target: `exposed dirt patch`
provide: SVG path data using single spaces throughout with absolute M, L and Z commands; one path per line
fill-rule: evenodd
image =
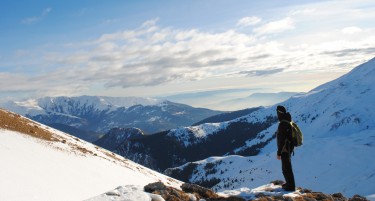
M 55 137 L 54 137 L 53 133 L 43 128 L 41 128 L 41 125 L 31 121 L 25 118 L 20 115 L 0 109 L 0 128 L 6 129 L 19 132 L 28 135 L 41 139 L 49 141 L 60 141 Z
M 71 136 L 74 141 L 70 141 L 59 136 L 50 131 L 40 124 L 32 121 L 18 114 L 4 110 L 0 108 L 0 128 L 14 131 L 40 139 L 44 140 L 47 142 L 59 142 L 63 144 L 67 144 L 68 146 L 72 148 L 71 151 L 84 156 L 91 155 L 97 156 L 97 154 L 83 146 L 78 145 L 82 142 L 78 137 Z M 118 161 L 122 159 L 117 158 L 115 154 L 110 152 L 105 151 L 104 154 L 111 158 L 115 161 Z M 52 146 L 53 147 L 59 149 L 62 151 L 67 151 L 60 148 Z M 96 151 L 104 151 L 96 147 Z M 107 160 L 109 160 L 108 158 L 102 157 Z

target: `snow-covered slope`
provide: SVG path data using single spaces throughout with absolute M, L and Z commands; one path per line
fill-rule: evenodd
M 305 94 L 295 96 L 280 104 L 286 106 L 294 121 L 298 123 L 304 134 L 304 146 L 295 150 L 296 154 L 293 161 L 297 185 L 330 193 L 341 192 L 350 196 L 357 193 L 364 195 L 375 194 L 375 165 L 373 153 L 375 152 L 375 92 L 375 58 L 357 67 L 347 74 L 335 80 L 320 86 Z M 256 187 L 272 180 L 282 178 L 280 163 L 276 158 L 276 146 L 274 138 L 274 133 L 277 127 L 277 123 L 258 133 L 258 137 L 248 140 L 245 145 L 236 149 L 234 153 L 242 154 L 246 150 L 263 142 L 270 141 L 260 152 L 257 156 L 247 157 L 231 156 L 207 159 L 193 163 L 188 163 L 177 169 L 167 171 L 172 175 L 179 174 L 193 182 L 210 184 L 217 190 L 236 188 L 245 186 L 251 188 Z M 216 126 L 229 125 L 235 122 L 262 123 L 268 116 L 275 116 L 276 105 L 258 110 L 248 115 L 229 122 L 222 123 Z
M 1 164 L 0 179 L 0 200 L 15 200 L 19 201 L 26 200 L 46 200 L 79 201 L 93 197 L 116 187 L 126 185 L 139 190 L 136 196 L 150 198 L 147 194 L 142 191 L 143 186 L 151 182 L 161 181 L 168 185 L 173 186 L 178 188 L 182 183 L 180 182 L 135 163 L 84 141 L 35 122 L 16 114 L 0 109 L 0 158 Z

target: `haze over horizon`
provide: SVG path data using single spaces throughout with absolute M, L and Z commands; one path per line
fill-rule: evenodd
M 85 1 L 75 1 L 53 2 L 41 0 L 32 2 L 26 1 L 2 1 L 0 42 L 3 46 L 0 50 L 0 96 L 3 100 L 7 99 L 49 96 L 78 96 L 82 95 L 154 97 L 167 96 L 178 94 L 227 89 L 261 89 L 281 91 L 306 92 L 319 85 L 343 75 L 358 65 L 374 57 L 375 47 L 375 2 L 369 0 L 317 1 L 306 0 L 282 2 L 274 0 L 263 2 L 239 0 L 231 1 L 197 0 L 181 2 L 164 0 L 160 1 L 105 1 L 101 2 Z

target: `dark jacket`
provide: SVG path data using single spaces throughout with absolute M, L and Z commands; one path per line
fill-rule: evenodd
M 284 115 L 278 115 L 279 123 L 278 129 L 277 132 L 277 144 L 278 148 L 277 153 L 278 156 L 281 156 L 281 153 L 285 152 L 289 153 L 289 154 L 293 152 L 294 147 L 291 142 L 292 142 L 292 130 L 291 126 L 289 122 L 291 122 L 291 117 L 289 113 L 288 113 Z

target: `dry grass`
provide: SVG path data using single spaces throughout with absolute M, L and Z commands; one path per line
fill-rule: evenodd
M 60 141 L 55 137 L 54 137 L 53 133 L 45 129 L 40 127 L 40 125 L 33 122 L 25 118 L 24 118 L 20 115 L 0 109 L 0 128 L 1 128 L 18 132 L 31 136 L 41 139 L 49 141 Z

